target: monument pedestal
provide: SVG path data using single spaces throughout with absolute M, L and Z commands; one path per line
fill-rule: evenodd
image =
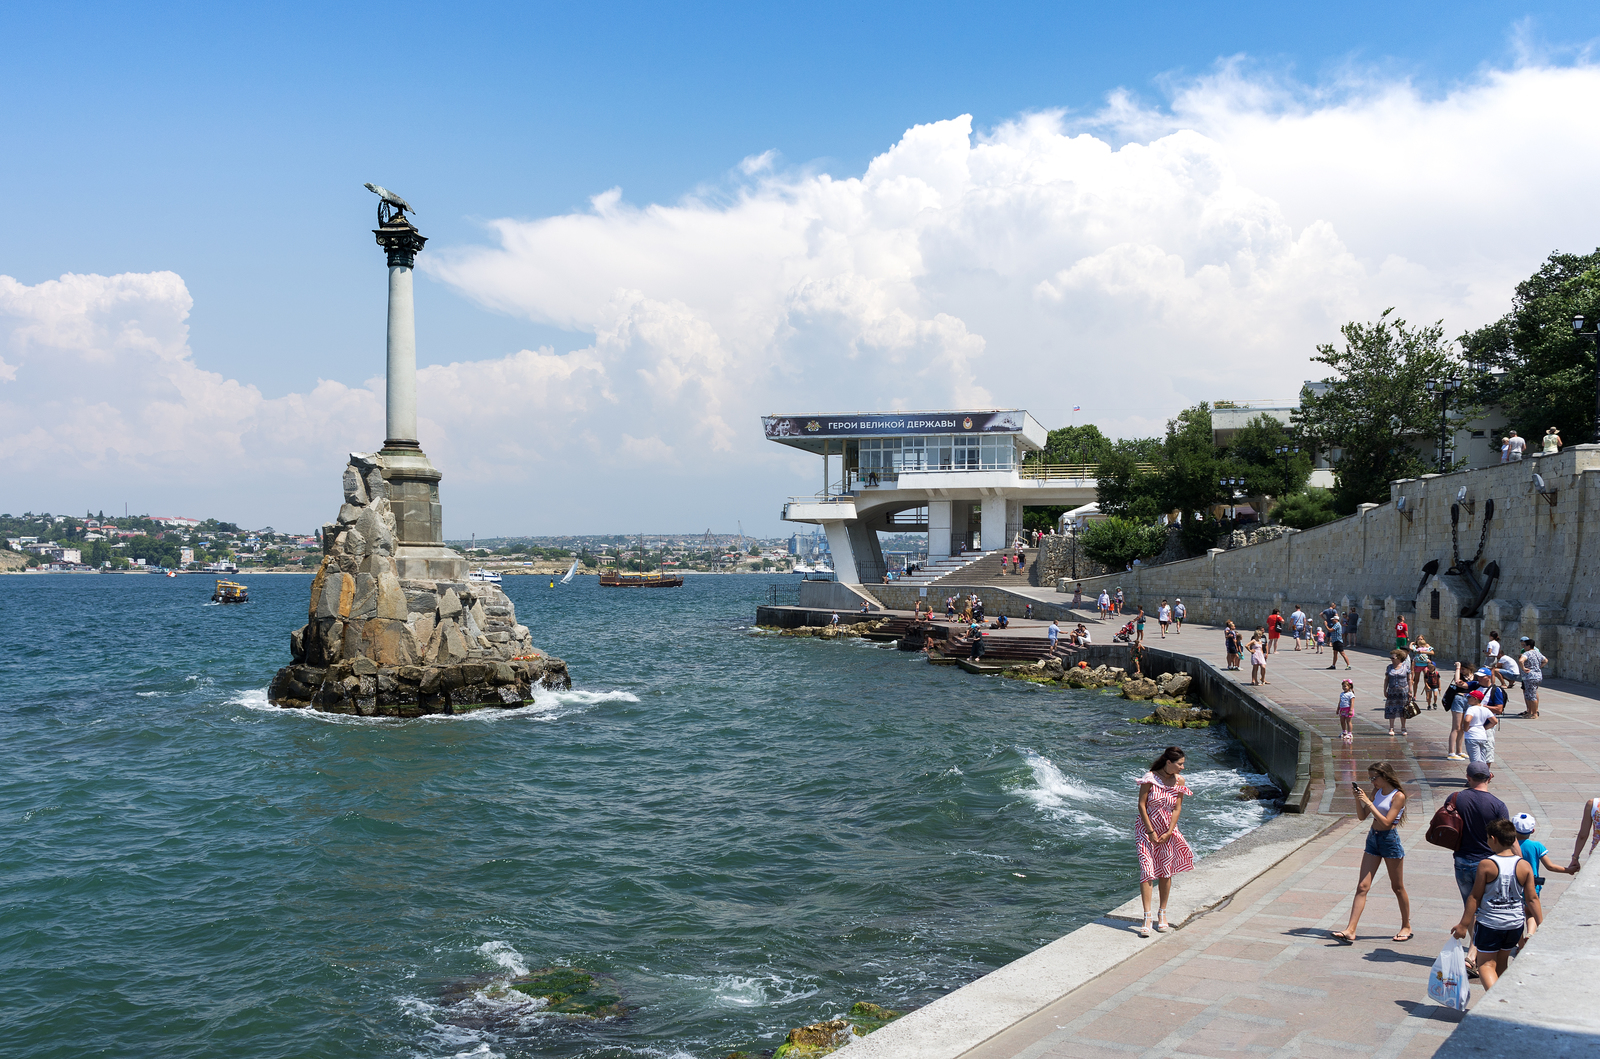
M 322 527 L 324 557 L 311 587 L 307 624 L 290 634 L 292 665 L 280 669 L 269 690 L 269 701 L 278 706 L 374 716 L 412 717 L 428 713 L 460 713 L 487 706 L 516 707 L 529 701 L 537 687 L 570 687 L 566 664 L 535 649 L 529 629 L 517 622 L 514 606 L 497 585 L 466 581 L 467 559 L 438 542 L 405 543 L 393 493 L 395 481 L 414 491 L 409 513 L 424 512 L 427 520 L 403 524 L 416 536 L 437 535 L 437 511 L 437 474 L 418 450 L 390 468 L 388 455 L 352 453 L 343 478 L 344 500 L 337 520 Z M 416 486 L 426 486 L 430 500 L 418 502 Z

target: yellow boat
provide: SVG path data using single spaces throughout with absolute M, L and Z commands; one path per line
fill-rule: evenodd
M 248 587 L 242 584 L 224 580 L 218 580 L 212 600 L 215 603 L 243 603 L 248 601 Z

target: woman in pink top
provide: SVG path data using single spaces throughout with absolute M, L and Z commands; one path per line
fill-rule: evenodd
M 1193 793 L 1183 782 L 1181 775 L 1185 765 L 1185 755 L 1181 748 L 1169 745 L 1139 780 L 1139 819 L 1136 834 L 1136 845 L 1141 874 L 1141 894 L 1145 919 L 1139 930 L 1140 937 L 1149 937 L 1152 924 L 1151 903 L 1152 882 L 1157 883 L 1160 903 L 1158 921 L 1154 929 L 1164 932 L 1168 928 L 1167 907 L 1173 875 L 1194 869 L 1192 850 L 1177 828 L 1183 796 Z

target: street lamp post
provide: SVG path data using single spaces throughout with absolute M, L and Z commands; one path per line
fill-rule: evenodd
M 1287 495 L 1290 475 L 1289 470 L 1289 463 L 1292 457 L 1300 451 L 1298 446 L 1285 444 L 1276 447 L 1274 451 L 1282 458 L 1284 466 L 1283 493 Z
M 1589 331 L 1583 331 L 1585 320 L 1584 316 L 1574 316 L 1573 321 L 1573 330 L 1576 337 L 1588 337 L 1593 343 L 1596 350 L 1596 410 L 1595 431 L 1596 441 L 1600 441 L 1600 320 L 1593 323 Z
M 1450 393 L 1460 389 L 1462 382 L 1458 379 L 1452 378 L 1441 380 L 1429 380 L 1425 384 L 1427 390 L 1438 394 L 1440 401 L 1439 471 L 1442 475 L 1448 471 L 1447 450 L 1447 402 Z

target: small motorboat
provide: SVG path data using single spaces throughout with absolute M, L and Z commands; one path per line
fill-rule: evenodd
M 242 584 L 224 580 L 218 580 L 212 600 L 213 603 L 243 603 L 248 601 L 248 587 Z
M 471 582 L 476 582 L 500 584 L 503 579 L 500 573 L 483 568 L 470 571 L 467 578 Z

